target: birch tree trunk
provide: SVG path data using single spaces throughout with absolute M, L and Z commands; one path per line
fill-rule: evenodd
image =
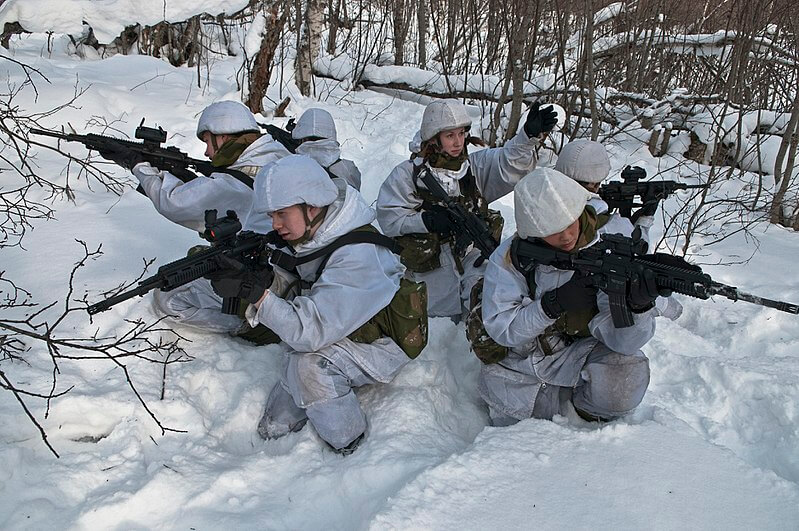
M 318 56 L 321 43 L 321 36 L 323 23 L 324 3 L 320 0 L 307 0 L 306 8 L 303 20 L 302 34 L 299 47 L 297 51 L 295 66 L 295 81 L 301 93 L 305 96 L 310 96 L 312 92 L 313 73 L 312 67 Z
M 512 85 L 511 111 L 505 137 L 506 141 L 516 134 L 522 110 L 522 102 L 524 94 L 524 80 L 526 67 L 525 52 L 530 34 L 530 28 L 533 8 L 532 3 L 525 0 L 512 4 L 517 11 L 517 24 L 510 28 L 510 44 L 508 52 L 508 59 Z
M 328 38 L 326 50 L 328 55 L 335 55 L 336 47 L 336 41 L 339 25 L 339 15 L 341 4 L 341 0 L 329 0 L 328 5 Z
M 406 0 L 393 0 L 392 12 L 393 26 L 394 60 L 394 64 L 400 66 L 404 64 L 404 50 L 407 30 L 409 26 L 406 13 Z
M 794 101 L 790 120 L 785 130 L 776 159 L 774 170 L 775 185 L 779 184 L 779 188 L 774 195 L 770 209 L 770 221 L 774 224 L 784 222 L 783 215 L 784 207 L 783 209 L 784 198 L 791 182 L 791 176 L 797 148 L 797 141 L 799 137 L 797 125 L 799 124 L 799 92 L 797 92 Z M 788 165 L 784 164 L 786 154 L 788 157 Z

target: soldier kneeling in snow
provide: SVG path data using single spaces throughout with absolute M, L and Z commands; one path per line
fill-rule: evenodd
M 131 168 L 147 196 L 161 215 L 175 223 L 201 233 L 205 230 L 205 211 L 212 208 L 221 214 L 232 209 L 239 214 L 246 229 L 265 233 L 272 229 L 269 220 L 247 215 L 253 200 L 252 184 L 222 171 L 213 173 L 209 176 L 199 175 L 186 183 L 168 171 L 163 171 L 146 163 L 139 163 Z M 288 150 L 270 136 L 262 134 L 253 114 L 243 104 L 233 101 L 218 101 L 205 108 L 199 118 L 196 133 L 197 138 L 206 144 L 206 154 L 213 166 L 234 169 L 252 177 L 265 165 L 290 154 Z M 258 344 L 273 343 L 278 340 L 272 332 L 260 326 L 254 329 L 245 323 L 240 315 L 221 314 L 222 301 L 213 293 L 207 280 L 200 279 L 172 291 L 153 291 L 153 309 L 159 315 L 167 316 L 171 321 L 209 332 L 229 333 Z
M 274 229 L 288 245 L 287 251 L 273 251 L 270 260 L 274 267 L 261 271 L 244 270 L 236 265 L 212 278 L 212 285 L 218 296 L 243 298 L 252 303 L 245 313 L 251 325 L 265 324 L 289 346 L 284 374 L 272 390 L 257 431 L 266 439 L 277 438 L 300 429 L 309 419 L 321 438 L 337 452 L 349 453 L 360 443 L 367 426 L 365 415 L 352 388 L 391 381 L 405 364 L 420 353 L 427 341 L 426 287 L 403 279 L 404 268 L 397 257 L 395 243 L 371 226 L 376 215 L 357 191 L 340 179 L 331 179 L 321 166 L 306 156 L 292 155 L 262 169 L 256 182 L 253 210 L 271 216 Z M 298 281 L 303 291 L 291 300 L 280 299 L 267 288 L 278 278 Z
M 598 215 L 587 203 L 592 195 L 572 179 L 555 170 L 537 169 L 523 178 L 515 189 L 515 216 L 518 235 L 503 242 L 491 256 L 486 271 L 483 290 L 482 317 L 485 330 L 502 350 L 500 356 L 494 348 L 491 360 L 481 356 L 479 349 L 474 350 L 484 362 L 479 379 L 479 392 L 489 407 L 489 417 L 494 426 L 510 425 L 529 417 L 549 419 L 570 409 L 569 402 L 581 417 L 588 420 L 610 420 L 631 412 L 642 400 L 649 383 L 649 363 L 640 349 L 654 336 L 656 316 L 672 313 L 670 298 L 661 296 L 645 282 L 630 286 L 627 303 L 634 315 L 634 324 L 626 328 L 614 328 L 607 295 L 591 285 L 591 277 L 538 264 L 526 276 L 514 265 L 519 263 L 511 250 L 514 238 L 537 239 L 560 251 L 572 252 L 593 245 L 602 233 L 620 233 L 628 237 L 634 229 L 628 220 L 617 215 Z

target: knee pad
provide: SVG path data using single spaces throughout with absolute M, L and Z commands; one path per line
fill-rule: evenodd
M 306 408 L 317 402 L 327 400 L 341 396 L 350 390 L 349 385 L 344 385 L 346 380 L 329 360 L 316 354 L 310 353 L 299 354 L 291 353 L 285 375 L 287 387 L 299 407 Z
M 281 384 L 277 383 L 270 392 L 264 412 L 258 424 L 257 430 L 262 439 L 275 439 L 283 436 L 291 432 L 298 431 L 305 425 L 307 418 L 305 411 L 297 407 L 291 395 Z
M 581 372 L 583 382 L 575 390 L 573 397 L 574 406 L 583 412 L 603 418 L 615 418 L 630 412 L 638 406 L 643 398 L 649 383 L 649 363 L 647 358 L 641 354 L 633 356 L 624 355 L 614 352 L 586 364 Z

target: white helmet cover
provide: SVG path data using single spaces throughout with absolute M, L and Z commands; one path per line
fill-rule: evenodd
M 600 183 L 607 178 L 611 169 L 611 165 L 605 148 L 601 143 L 586 139 L 577 139 L 566 144 L 562 149 L 555 165 L 555 169 L 577 181 L 589 183 Z
M 579 218 L 592 194 L 575 181 L 558 171 L 547 168 L 537 168 L 521 179 L 514 189 L 514 213 L 519 236 L 523 238 L 546 237 L 563 231 Z
M 428 141 L 442 131 L 463 127 L 470 127 L 473 122 L 467 111 L 466 107 L 460 101 L 452 99 L 435 100 L 426 106 L 423 114 L 420 131 L 422 141 Z
M 334 140 L 337 140 L 337 136 L 335 124 L 333 119 L 329 112 L 319 108 L 310 108 L 301 115 L 292 131 L 292 138 L 297 139 L 301 139 L 311 137 L 317 137 Z
M 316 207 L 321 207 L 332 204 L 338 198 L 338 188 L 327 173 L 316 161 L 305 155 L 289 155 L 262 167 L 255 177 L 253 211 L 269 213 L 294 205 L 305 204 Z
M 199 139 L 202 140 L 202 134 L 207 131 L 215 135 L 232 134 L 237 134 L 247 132 L 259 132 L 260 129 L 253 115 L 245 105 L 235 101 L 220 101 L 212 104 L 205 108 L 199 119 L 196 134 Z

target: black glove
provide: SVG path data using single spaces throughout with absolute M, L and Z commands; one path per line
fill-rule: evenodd
M 658 290 L 654 272 L 649 269 L 644 269 L 642 273 L 634 277 L 630 282 L 628 291 L 627 302 L 631 310 L 635 313 L 642 313 L 650 309 L 654 306 L 655 301 L 661 294 Z
M 591 276 L 580 276 L 576 272 L 571 279 L 559 287 L 544 294 L 541 300 L 542 308 L 547 316 L 552 319 L 556 319 L 564 312 L 583 309 L 590 308 L 596 305 L 597 290 L 593 285 L 593 280 Z
M 631 221 L 634 225 L 640 217 L 645 216 L 654 216 L 656 213 L 659 204 L 659 200 L 655 199 L 644 202 L 643 206 L 637 210 L 631 217 Z
M 446 236 L 458 231 L 457 225 L 452 220 L 444 207 L 435 207 L 430 210 L 426 210 L 422 212 L 422 221 L 430 233 L 438 233 Z
M 524 124 L 524 130 L 529 138 L 536 137 L 543 133 L 548 133 L 554 128 L 557 123 L 557 114 L 552 106 L 540 108 L 540 102 L 535 102 L 531 106 Z
M 688 262 L 682 257 L 672 255 L 665 253 L 655 253 L 650 255 L 646 255 L 645 258 L 656 263 L 671 267 L 678 268 L 701 274 L 703 270 L 699 267 Z M 658 293 L 662 296 L 669 296 L 672 294 L 672 290 L 662 287 L 658 288 Z
M 473 238 L 465 231 L 460 232 L 456 233 L 455 240 L 455 244 L 454 249 L 456 256 L 463 256 L 465 252 L 469 245 L 473 242 Z
M 224 255 L 219 255 L 217 259 L 220 269 L 205 276 L 210 280 L 214 292 L 222 298 L 240 298 L 254 304 L 261 298 L 266 290 L 271 284 L 275 275 L 271 268 L 265 268 L 261 270 L 255 270 L 249 269 L 240 262 Z
M 98 152 L 101 157 L 107 160 L 109 160 L 124 168 L 130 170 L 137 164 L 144 161 L 141 155 L 124 146 L 114 146 L 113 150 L 104 150 Z

